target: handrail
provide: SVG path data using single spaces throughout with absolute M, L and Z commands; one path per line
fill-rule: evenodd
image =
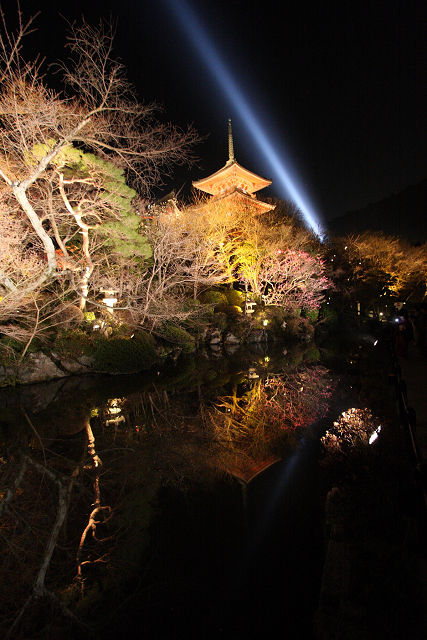
M 416 475 L 416 481 L 426 510 L 427 512 L 427 468 L 426 464 L 423 460 L 416 437 L 416 410 L 408 405 L 407 394 L 407 382 L 403 379 L 401 368 L 397 360 L 397 356 L 393 345 L 391 345 L 391 356 L 393 373 L 396 381 L 395 386 L 396 392 L 396 396 L 399 406 L 399 415 L 401 423 L 404 428 L 409 441 L 412 455 L 415 465 Z

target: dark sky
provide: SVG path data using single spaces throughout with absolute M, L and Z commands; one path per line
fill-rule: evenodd
M 64 54 L 65 22 L 58 14 L 72 21 L 83 15 L 93 25 L 102 17 L 118 20 L 115 52 L 123 61 L 142 101 L 156 101 L 163 104 L 166 118 L 180 127 L 192 122 L 201 135 L 210 135 L 197 149 L 201 165 L 189 171 L 178 170 L 165 186 L 179 188 L 222 168 L 228 158 L 227 120 L 232 117 L 236 160 L 245 167 L 273 180 L 273 185 L 264 194 L 287 197 L 280 182 L 239 109 L 227 97 L 174 11 L 183 11 L 186 5 L 193 9 L 201 27 L 196 30 L 186 15 L 185 22 L 197 37 L 206 34 L 233 79 L 291 178 L 321 218 L 325 220 L 388 196 L 427 178 L 427 3 L 415 0 L 359 0 L 321 2 L 301 0 L 258 0 L 115 0 L 74 0 L 61 7 L 59 0 L 20 0 L 25 16 L 43 11 L 35 23 L 39 30 L 28 38 L 28 52 L 39 51 L 50 60 Z M 7 17 L 14 14 L 8 2 Z

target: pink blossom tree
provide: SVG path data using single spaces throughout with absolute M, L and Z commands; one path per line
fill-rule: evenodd
M 249 278 L 243 269 L 240 275 L 243 283 L 251 285 L 254 296 L 262 300 L 267 305 L 274 305 L 282 307 L 285 311 L 292 311 L 298 308 L 313 310 L 317 309 L 324 300 L 324 292 L 332 285 L 324 273 L 324 262 L 319 256 L 314 256 L 302 250 L 279 250 L 275 251 L 274 255 L 263 258 L 256 272 L 256 278 Z

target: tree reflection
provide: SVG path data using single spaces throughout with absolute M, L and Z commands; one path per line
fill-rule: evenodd
M 42 413 L 31 413 L 28 407 L 20 413 L 24 417 L 14 439 L 11 433 L 3 438 L 2 470 L 1 535 L 5 544 L 0 557 L 3 577 L 0 602 L 4 619 L 10 621 L 2 629 L 6 635 L 16 621 L 11 637 L 24 638 L 31 624 L 32 638 L 43 637 L 44 617 L 33 612 L 42 600 L 50 599 L 62 626 L 65 614 L 72 628 L 81 626 L 75 615 L 84 620 L 93 620 L 93 605 L 131 578 L 142 564 L 154 511 L 153 506 L 160 487 L 168 484 L 186 490 L 193 484 L 214 483 L 220 477 L 233 476 L 246 482 L 273 462 L 287 455 L 298 442 L 299 436 L 326 411 L 331 385 L 328 371 L 320 366 L 295 366 L 282 374 L 262 373 L 258 379 L 240 375 L 241 384 L 223 385 L 219 397 L 215 387 L 199 385 L 172 388 L 166 382 L 148 385 L 131 393 L 107 397 L 94 406 L 89 393 L 76 411 L 79 420 L 71 419 L 67 430 L 68 403 L 61 415 L 60 406 L 66 404 L 59 393 L 47 407 L 53 411 L 55 425 L 63 415 L 62 429 L 42 428 Z M 83 428 L 76 433 L 77 421 Z
M 209 413 L 209 426 L 216 444 L 216 462 L 219 467 L 247 482 L 271 463 L 287 454 L 296 445 L 300 431 L 306 428 L 325 413 L 330 392 L 330 381 L 327 370 L 319 366 L 314 367 L 296 367 L 285 374 L 269 375 L 265 380 L 258 380 L 239 397 L 237 386 L 231 396 L 219 398 Z

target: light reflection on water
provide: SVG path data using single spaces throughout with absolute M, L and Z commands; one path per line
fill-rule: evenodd
M 267 397 L 259 393 L 266 378 L 281 370 L 292 393 L 292 403 L 302 394 L 301 371 L 310 373 L 304 383 L 309 390 L 317 367 L 311 362 L 314 346 L 264 353 L 234 355 L 232 359 L 187 358 L 181 366 L 171 364 L 158 371 L 126 376 L 83 376 L 1 391 L 0 396 L 2 440 L 9 447 L 27 448 L 47 464 L 58 465 L 58 459 L 79 460 L 85 447 L 85 426 L 90 420 L 98 452 L 103 464 L 99 484 L 102 498 L 111 502 L 114 529 L 131 555 L 139 536 L 152 536 L 135 567 L 119 555 L 120 563 L 126 564 L 130 582 L 141 579 L 141 598 L 123 609 L 132 630 L 146 624 L 145 638 L 156 638 L 162 629 L 167 636 L 178 624 L 188 629 L 187 637 L 209 636 L 205 625 L 220 635 L 228 629 L 234 638 L 248 636 L 255 628 L 272 628 L 273 618 L 267 623 L 254 603 L 254 593 L 270 615 L 279 590 L 286 590 L 290 602 L 295 602 L 292 589 L 300 596 L 301 578 L 313 572 L 313 525 L 311 521 L 311 551 L 304 543 L 300 548 L 304 556 L 297 570 L 294 558 L 288 556 L 289 548 L 297 548 L 302 539 L 299 518 L 307 518 L 307 503 L 312 504 L 312 483 L 304 480 L 296 491 L 295 478 L 309 477 L 313 466 L 303 449 L 293 449 L 297 439 L 292 435 L 283 443 L 276 430 L 268 431 L 264 420 L 253 420 L 257 398 L 264 402 Z M 235 469 L 248 473 L 270 455 L 282 459 L 246 485 L 247 501 L 245 506 Z M 109 574 L 97 569 L 96 580 L 102 582 L 108 608 Z M 107 617 L 109 627 L 102 630 L 105 638 L 115 637 L 118 622 Z M 146 595 L 156 586 L 155 607 L 147 607 Z M 112 565 L 117 562 L 115 546 L 106 542 Z M 220 408 L 234 401 L 233 420 Z M 82 494 L 76 504 L 85 511 L 89 508 Z M 160 513 L 154 519 L 148 507 L 152 502 Z M 293 568 L 284 581 L 283 562 Z M 80 481 L 91 491 L 90 475 Z M 227 592 L 235 606 L 229 607 L 224 599 Z M 91 577 L 85 585 L 90 596 Z M 70 517 L 69 530 L 77 526 Z M 211 605 L 215 602 L 220 605 L 221 613 Z M 88 559 L 95 552 L 88 546 Z M 250 377 L 254 369 L 260 378 Z M 134 514 L 145 504 L 140 516 Z M 41 456 L 39 442 L 45 447 Z M 298 531 L 299 542 L 292 537 Z M 120 629 L 125 623 L 120 617 Z
M 118 398 L 124 398 L 151 388 L 169 390 L 205 388 L 213 393 L 224 394 L 235 385 L 247 380 L 251 371 L 256 371 L 261 378 L 271 372 L 281 371 L 297 363 L 304 362 L 307 354 L 316 348 L 311 346 L 272 350 L 268 352 L 264 345 L 255 345 L 250 351 L 241 351 L 229 357 L 221 352 L 217 357 L 211 353 L 206 357 L 193 358 L 192 356 L 181 358 L 178 364 L 170 362 L 151 371 L 138 374 L 112 376 L 97 374 L 70 377 L 39 384 L 27 385 L 0 389 L 0 425 L 5 429 L 10 422 L 15 428 L 26 424 L 21 408 L 33 417 L 42 431 L 46 430 L 51 435 L 71 435 L 83 429 L 85 421 L 97 407 L 102 407 Z

